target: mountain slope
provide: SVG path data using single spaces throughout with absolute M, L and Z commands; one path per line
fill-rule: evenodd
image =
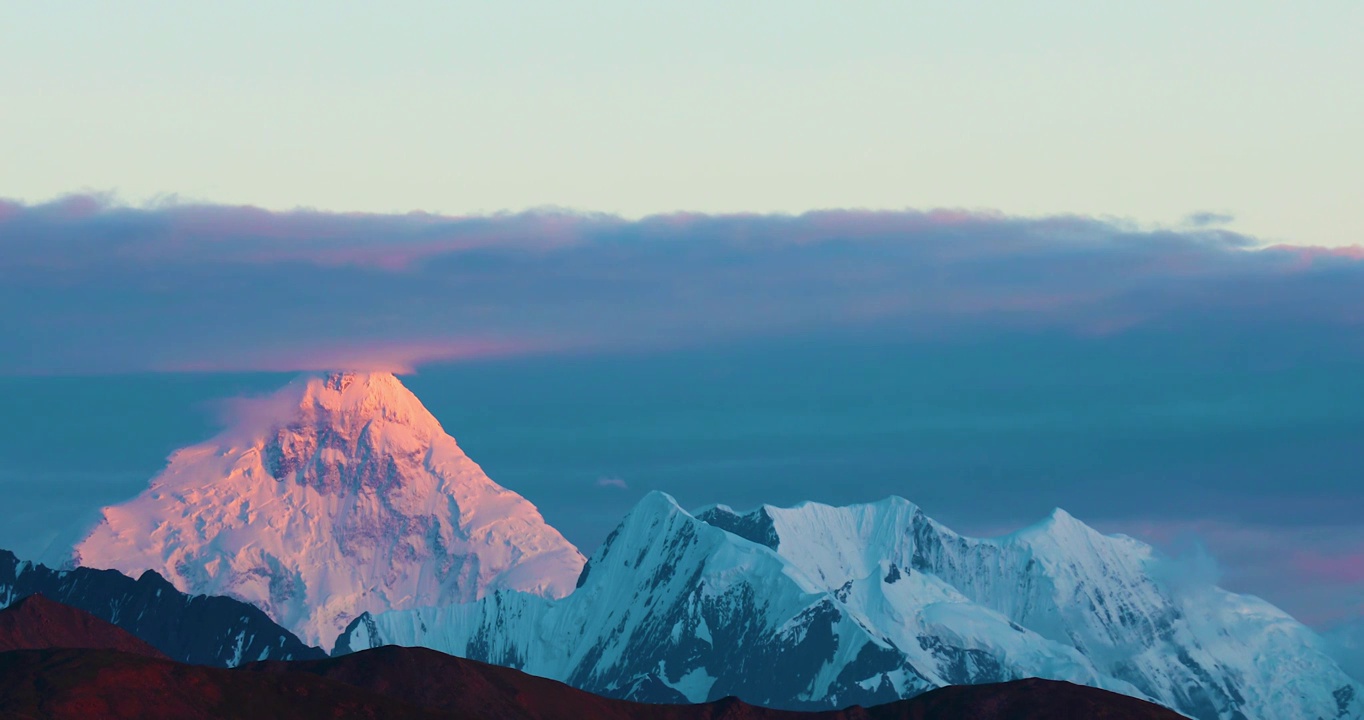
M 305 645 L 294 635 L 272 621 L 258 608 L 231 598 L 212 596 L 188 596 L 151 570 L 135 580 L 116 571 L 85 568 L 59 571 L 17 558 L 13 553 L 0 549 L 0 609 L 39 593 L 51 600 L 83 610 L 136 636 L 172 659 L 188 663 L 228 667 L 252 660 L 313 658 L 325 655 L 321 650 Z
M 1364 617 L 1337 626 L 1329 630 L 1325 634 L 1329 652 L 1345 671 L 1357 680 L 1364 682 Z
M 1182 716 L 1166 708 L 1141 700 L 1093 688 L 1062 682 L 1032 678 L 981 686 L 958 685 L 936 689 L 911 700 L 868 709 L 868 720 L 957 720 L 968 718 L 979 720 L 1056 720 L 1060 719 L 1117 720 L 1144 718 L 1150 720 L 1175 720 Z
M 593 692 L 656 702 L 702 701 L 732 695 L 760 704 L 797 709 L 879 704 L 945 685 L 996 682 L 1033 676 L 1070 681 L 1155 700 L 1202 720 L 1356 718 L 1364 716 L 1360 687 L 1329 660 L 1315 634 L 1264 602 L 1212 588 L 1176 593 L 1154 580 L 1156 558 L 1149 547 L 1129 538 L 1103 536 L 1060 511 L 1040 525 L 1001 539 L 981 540 L 955 535 L 900 498 L 840 509 L 811 503 L 788 509 L 765 507 L 743 514 L 719 506 L 688 514 L 667 496 L 656 492 L 640 502 L 589 561 L 575 593 L 560 601 L 504 592 L 475 603 L 359 617 L 337 643 L 339 653 L 384 644 L 421 645 L 562 680 Z
M 53 601 L 40 594 L 35 594 L 21 599 L 0 611 L 0 652 L 25 649 L 78 648 L 113 650 L 156 658 L 165 658 L 164 654 L 130 633 L 77 608 Z
M 154 569 L 186 592 L 226 595 L 252 602 L 311 643 L 328 643 L 358 613 L 474 600 L 492 590 L 509 589 L 556 597 L 570 592 L 584 558 L 524 498 L 493 483 L 395 376 L 384 373 L 334 373 L 301 380 L 253 406 L 236 425 L 209 442 L 177 451 L 147 490 L 132 501 L 103 509 L 101 521 L 74 548 L 74 559 L 85 566 L 117 569 L 132 574 Z
M 298 720 L 357 718 L 417 720 L 423 718 L 476 718 L 472 713 L 453 715 L 411 705 L 398 699 L 305 673 L 291 673 L 267 677 L 260 674 L 186 664 L 108 650 L 52 649 L 48 650 L 24 650 L 0 653 L 0 717 L 75 720 L 98 718 L 109 720 L 256 720 L 264 718 L 288 718 Z
M 494 720 L 858 720 L 1035 720 L 1078 717 L 1106 720 L 1175 720 L 1180 716 L 1159 706 L 1095 689 L 1040 680 L 943 689 L 890 705 L 806 714 L 755 707 L 730 698 L 699 705 L 647 705 L 600 697 L 512 670 L 411 648 L 387 648 L 322 661 L 258 663 L 231 670 L 193 666 L 108 650 L 26 650 L 0 653 L 0 716 L 62 719 L 233 718 L 432 718 Z
M 1073 684 L 1033 679 L 1004 683 L 945 688 L 908 700 L 870 708 L 854 707 L 841 710 L 805 713 L 769 709 L 726 698 L 705 704 L 679 705 L 642 704 L 596 696 L 560 683 L 507 668 L 450 656 L 423 648 L 403 648 L 390 646 L 318 661 L 252 663 L 241 670 L 272 673 L 308 672 L 439 710 L 454 712 L 476 709 L 481 717 L 517 717 L 519 713 L 542 720 L 757 720 L 883 720 L 919 718 L 950 720 L 967 717 L 979 720 L 1029 720 L 1033 718 L 1101 718 L 1137 720 L 1174 720 L 1180 716 L 1168 709 L 1130 697 Z

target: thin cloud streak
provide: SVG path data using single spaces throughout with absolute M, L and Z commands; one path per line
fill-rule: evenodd
M 1183 331 L 1211 328 L 1320 328 L 1329 335 L 1364 324 L 1364 253 L 1285 247 L 1256 249 L 1255 239 L 1218 229 L 1146 230 L 1113 221 L 1082 217 L 1017 218 L 985 211 L 825 211 L 798 215 L 667 215 L 629 221 L 613 216 L 552 211 L 473 217 L 277 212 L 248 207 L 167 204 L 149 208 L 118 207 L 99 197 L 77 196 L 37 206 L 0 201 L 0 321 L 4 322 L 0 374 L 50 374 L 155 371 L 304 370 L 342 366 L 405 370 L 429 362 L 554 352 L 629 352 L 848 332 L 874 338 L 934 337 L 1006 331 L 1058 331 L 1099 338 L 1140 328 Z
M 185 363 L 152 368 L 153 371 L 186 372 L 270 372 L 356 370 L 378 371 L 405 374 L 415 373 L 419 365 L 440 361 L 444 362 L 534 354 L 540 349 L 531 343 L 491 340 L 467 339 L 463 341 L 395 343 L 371 346 L 344 343 L 306 347 L 286 347 L 276 352 L 269 349 L 246 349 L 240 352 L 230 352 L 198 364 Z
M 1364 584 L 1364 549 L 1350 554 L 1332 554 L 1306 551 L 1298 553 L 1295 559 L 1295 566 L 1305 579 L 1312 581 L 1346 584 Z
M 1148 519 L 1144 520 L 1112 520 L 1095 524 L 1103 531 L 1125 533 L 1154 544 L 1172 556 L 1187 555 L 1190 547 L 1206 548 L 1222 570 L 1221 585 L 1236 591 L 1258 595 L 1294 612 L 1295 617 L 1311 625 L 1326 626 L 1356 617 L 1362 608 L 1342 601 L 1342 597 L 1359 597 L 1364 591 L 1364 528 L 1355 525 L 1283 526 L 1209 519 L 1196 520 Z

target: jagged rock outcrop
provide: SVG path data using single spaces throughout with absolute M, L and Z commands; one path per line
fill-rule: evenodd
M 286 660 L 310 659 L 325 656 L 322 650 L 307 645 L 252 605 L 231 598 L 183 594 L 156 573 L 148 570 L 135 580 L 116 571 L 79 568 L 61 571 L 17 558 L 13 553 L 0 549 L 0 608 L 40 594 L 54 602 L 82 610 L 127 632 L 172 659 L 193 664 L 232 667 L 247 661 L 271 659 Z

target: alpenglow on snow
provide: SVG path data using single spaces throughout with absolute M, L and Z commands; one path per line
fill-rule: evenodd
M 1210 586 L 1170 588 L 1159 582 L 1158 560 L 1149 546 L 1127 537 L 1102 535 L 1060 510 L 1037 526 L 999 539 L 969 539 L 939 525 L 903 498 L 839 508 L 811 503 L 788 509 L 767 506 L 741 514 L 719 505 L 689 514 L 663 493 L 652 493 L 636 506 L 591 558 L 574 593 L 559 600 L 501 591 L 474 603 L 363 615 L 336 642 L 336 653 L 388 644 L 419 645 L 552 678 L 598 693 L 654 702 L 700 702 L 733 695 L 760 705 L 808 709 L 878 704 L 949 684 L 994 682 L 1033 676 L 1072 681 L 1154 700 L 1200 720 L 1357 720 L 1364 716 L 1364 689 L 1326 656 L 1324 644 L 1312 631 L 1263 601 Z
M 185 592 L 227 595 L 253 603 L 308 642 L 327 646 L 360 613 L 473 601 L 494 590 L 513 590 L 557 598 L 571 592 L 585 559 L 525 498 L 494 483 L 463 451 L 412 393 L 388 373 L 334 373 L 300 379 L 271 397 L 257 400 L 235 425 L 208 442 L 174 452 L 165 470 L 136 499 L 103 509 L 101 519 L 74 548 L 73 560 L 84 566 L 116 569 L 134 576 L 151 568 Z

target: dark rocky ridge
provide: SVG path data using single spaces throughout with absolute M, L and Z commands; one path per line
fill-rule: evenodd
M 150 645 L 128 632 L 77 608 L 53 601 L 41 594 L 34 594 L 20 600 L 0 611 L 0 652 L 29 649 L 76 648 L 115 650 L 150 657 L 166 659 L 165 655 Z
M 809 712 L 770 709 L 745 703 L 731 697 L 704 704 L 646 704 L 598 696 L 560 683 L 510 669 L 446 655 L 429 649 L 389 646 L 322 661 L 252 663 L 237 672 L 288 673 L 305 672 L 398 698 L 455 716 L 472 711 L 487 718 L 532 718 L 536 720 L 646 720 L 1106 720 L 1174 720 L 1183 717 L 1166 708 L 1141 700 L 1099 689 L 1057 681 L 1030 679 L 1002 683 L 941 688 L 911 699 L 865 708 L 856 706 L 840 710 Z
M 456 658 L 425 649 L 388 647 L 319 661 L 253 663 L 238 669 L 206 668 L 109 650 L 68 649 L 22 650 L 0 653 L 0 716 L 70 720 L 98 717 L 112 720 L 171 718 L 179 720 L 286 718 L 477 718 L 484 720 L 893 720 L 1052 720 L 1083 718 L 1090 720 L 1177 720 L 1182 716 L 1151 703 L 1097 689 L 1053 681 L 1025 680 L 999 684 L 942 688 L 912 699 L 875 707 L 808 713 L 761 708 L 730 698 L 699 705 L 649 705 L 605 698 L 506 668 Z
M 192 664 L 225 667 L 260 659 L 304 659 L 325 657 L 324 651 L 304 644 L 297 636 L 272 621 L 264 612 L 252 605 L 226 597 L 183 594 L 157 573 L 148 570 L 135 580 L 116 571 L 85 568 L 58 571 L 36 563 L 20 560 L 11 552 L 0 549 L 0 608 L 37 593 L 87 612 L 136 636 L 172 659 Z
M 0 652 L 0 717 L 88 718 L 299 718 L 479 718 L 483 720 L 849 720 L 921 720 L 971 718 L 978 720 L 1040 720 L 1044 718 L 1096 718 L 1102 720 L 1172 720 L 1179 715 L 1153 704 L 1101 690 L 1041 679 L 941 689 L 913 699 L 876 707 L 805 713 L 761 708 L 730 697 L 701 705 L 652 705 L 603 697 L 512 669 L 458 658 L 424 648 L 383 647 L 331 659 L 254 662 L 232 670 L 171 662 L 128 633 L 85 612 L 35 594 L 0 612 L 0 649 L 10 638 L 29 648 Z
M 779 547 L 780 539 L 772 520 L 766 509 L 761 507 L 745 515 L 738 514 L 727 508 L 716 506 L 697 514 L 697 519 L 736 535 L 775 550 Z
M 300 720 L 352 718 L 475 718 L 477 713 L 448 714 L 412 705 L 400 700 L 306 673 L 289 673 L 273 676 L 182 663 L 108 650 L 70 649 L 18 650 L 0 654 L 0 718 L 46 718 L 52 720 L 85 720 L 90 717 L 111 720 L 262 720 L 273 718 Z

